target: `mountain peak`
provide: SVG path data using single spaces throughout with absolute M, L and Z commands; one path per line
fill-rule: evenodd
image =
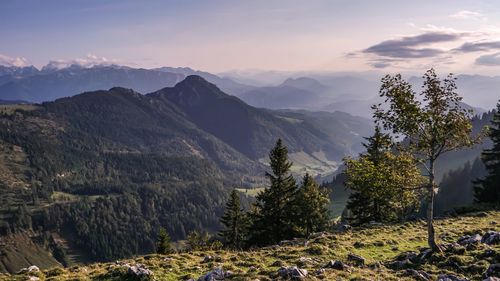
M 205 79 L 202 77 L 198 75 L 188 75 L 184 80 L 178 83 L 178 85 L 181 84 L 188 84 L 192 86 L 197 86 L 212 87 L 216 87 L 215 85 L 209 82 Z
M 315 92 L 322 92 L 329 88 L 318 81 L 312 78 L 306 77 L 300 77 L 298 78 L 289 78 L 284 81 L 280 86 L 281 87 L 287 86 L 308 91 Z

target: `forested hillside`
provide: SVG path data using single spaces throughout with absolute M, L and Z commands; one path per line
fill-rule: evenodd
M 293 154 L 314 166 L 298 166 L 297 172 L 331 172 L 343 156 L 357 150 L 362 136 L 371 129 L 367 120 L 342 114 L 335 116 L 336 122 L 332 123 L 328 112 L 325 119 L 308 112 L 277 112 L 253 108 L 234 97 L 227 95 L 201 78 L 192 76 L 173 88 L 167 88 L 149 95 L 142 95 L 129 89 L 113 88 L 108 91 L 87 92 L 76 96 L 35 105 L 3 105 L 0 121 L 0 140 L 2 144 L 0 153 L 1 235 L 23 235 L 37 241 L 38 245 L 53 254 L 60 263 L 87 260 L 109 260 L 153 251 L 156 235 L 160 227 L 164 227 L 174 240 L 185 238 L 188 233 L 195 230 L 214 231 L 219 230 L 223 204 L 231 188 L 263 185 L 264 165 L 262 159 L 278 137 L 283 137 Z M 8 267 L 12 270 L 29 264 L 25 261 Z M 0 258 L 0 262 L 8 264 L 12 256 L 8 255 Z M 249 135 L 238 135 L 244 125 Z M 348 133 L 334 134 L 337 129 Z M 29 256 L 29 249 L 20 254 Z

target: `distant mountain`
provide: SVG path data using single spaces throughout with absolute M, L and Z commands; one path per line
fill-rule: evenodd
M 311 92 L 318 93 L 318 94 L 323 93 L 329 89 L 329 87 L 324 85 L 318 81 L 312 78 L 306 77 L 301 77 L 297 78 L 289 78 L 284 81 L 281 85 L 282 86 L 287 86 Z
M 230 78 L 220 77 L 211 73 L 202 71 L 194 70 L 190 68 L 186 67 L 160 67 L 162 68 L 151 69 L 154 70 L 165 72 L 181 74 L 186 77 L 190 75 L 197 75 L 203 78 L 211 83 L 216 84 L 220 89 L 229 94 L 237 96 L 256 87 L 236 82 Z
M 70 96 L 86 91 L 106 89 L 117 86 L 129 88 L 133 88 L 141 92 L 149 92 L 167 86 L 171 86 L 183 79 L 183 75 L 171 73 L 141 69 L 120 68 L 109 66 L 102 66 L 90 68 L 85 68 L 75 66 L 63 69 L 21 78 L 6 83 L 0 86 L 0 99 L 9 100 L 26 100 L 32 102 L 52 101 L 58 98 Z
M 367 133 L 370 121 L 353 117 L 347 114 L 325 117 L 326 121 L 316 117 L 313 113 L 273 111 L 255 108 L 246 104 L 242 100 L 224 93 L 214 85 L 198 76 L 190 76 L 172 88 L 166 88 L 148 95 L 160 99 L 167 99 L 175 104 L 185 112 L 188 119 L 202 129 L 216 136 L 250 158 L 258 160 L 267 156 L 268 150 L 278 138 L 282 138 L 292 152 L 299 153 L 304 153 L 314 159 L 313 153 L 319 154 L 324 153 L 327 160 L 338 161 L 345 155 L 353 152 L 352 145 L 360 142 L 362 134 Z M 327 134 L 333 130 L 340 132 L 348 131 L 343 134 L 351 135 L 350 140 L 342 143 L 335 133 Z M 356 124 L 344 123 L 342 128 L 339 124 L 348 119 L 355 119 Z M 330 131 L 322 131 L 321 127 L 329 127 Z
M 262 87 L 252 90 L 240 95 L 240 98 L 249 104 L 256 107 L 272 109 L 288 109 L 292 108 L 301 109 L 308 109 L 315 108 L 320 99 L 320 95 L 310 91 L 297 88 L 285 85 L 279 85 L 281 86 L 269 87 Z
M 0 65 L 0 85 L 11 81 L 17 79 L 29 76 L 38 74 L 39 70 L 33 66 L 24 67 L 8 66 L 4 66 Z
M 314 79 L 306 77 L 301 77 L 299 78 L 288 78 L 281 84 L 277 86 L 272 86 L 255 88 L 238 96 L 247 103 L 253 106 L 272 109 L 318 109 L 324 100 L 323 95 L 330 89 L 318 81 Z
M 492 108 L 500 99 L 500 76 L 469 75 L 456 75 L 457 93 L 463 97 L 463 102 L 471 106 L 471 107 L 481 109 L 478 111 L 483 111 L 486 109 Z M 408 81 L 415 87 L 413 88 L 419 90 L 422 83 L 422 77 L 412 77 Z

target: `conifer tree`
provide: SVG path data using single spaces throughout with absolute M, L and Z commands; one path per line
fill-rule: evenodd
M 241 248 L 246 235 L 247 224 L 247 220 L 246 215 L 241 208 L 240 199 L 236 190 L 234 188 L 230 195 L 230 197 L 226 205 L 225 212 L 221 219 L 221 223 L 226 227 L 220 233 L 224 241 L 226 246 L 230 248 L 237 249 Z
M 266 173 L 266 177 L 270 180 L 270 186 L 256 196 L 255 212 L 252 215 L 253 219 L 251 236 L 252 244 L 271 244 L 276 243 L 294 236 L 292 221 L 295 217 L 293 213 L 293 199 L 296 188 L 296 181 L 290 173 L 292 164 L 288 159 L 288 150 L 283 144 L 280 138 L 269 154 L 270 164 L 272 172 Z
M 322 190 L 313 177 L 306 173 L 306 174 L 303 178 L 301 185 L 295 196 L 294 203 L 297 220 L 296 227 L 299 228 L 300 233 L 308 237 L 311 233 L 325 230 L 328 224 L 329 216 L 329 212 L 328 208 L 329 200 L 328 195 L 325 190 Z
M 500 204 L 500 101 L 497 105 L 496 113 L 494 114 L 490 129 L 489 136 L 493 142 L 493 148 L 484 150 L 482 154 L 482 160 L 486 168 L 488 175 L 483 179 L 476 181 L 474 190 L 475 194 L 475 200 L 478 202 Z
M 165 228 L 164 229 L 163 227 L 159 229 L 159 231 L 157 239 L 157 248 L 156 252 L 159 254 L 168 254 L 172 252 L 171 241 L 171 239 L 168 233 Z
M 397 155 L 391 153 L 392 141 L 390 135 L 381 133 L 381 129 L 377 126 L 372 137 L 366 138 L 369 142 L 363 145 L 367 148 L 366 154 L 362 154 L 359 159 L 346 158 L 345 162 L 346 168 L 346 187 L 352 191 L 347 204 L 347 208 L 351 214 L 353 224 L 363 224 L 371 221 L 384 222 L 401 220 L 414 210 L 418 202 L 418 189 L 423 181 L 415 159 L 409 154 L 401 153 Z
M 381 221 L 382 217 L 380 208 L 381 206 L 380 198 L 376 198 L 373 193 L 373 187 L 367 182 L 366 185 L 350 186 L 352 191 L 347 206 L 348 210 L 350 210 L 356 223 L 360 224 L 367 223 L 371 221 Z M 387 134 L 382 133 L 380 127 L 376 125 L 374 135 L 365 139 L 369 142 L 362 144 L 366 149 L 366 154 L 359 155 L 368 160 L 376 167 L 386 159 L 386 153 L 391 149 L 392 143 L 391 137 Z

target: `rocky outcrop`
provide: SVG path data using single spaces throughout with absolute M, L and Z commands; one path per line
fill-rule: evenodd
M 301 269 L 295 266 L 291 267 L 281 267 L 278 271 L 278 275 L 283 278 L 289 278 L 297 280 L 303 279 L 307 277 L 308 273 L 308 271 L 304 269 Z

